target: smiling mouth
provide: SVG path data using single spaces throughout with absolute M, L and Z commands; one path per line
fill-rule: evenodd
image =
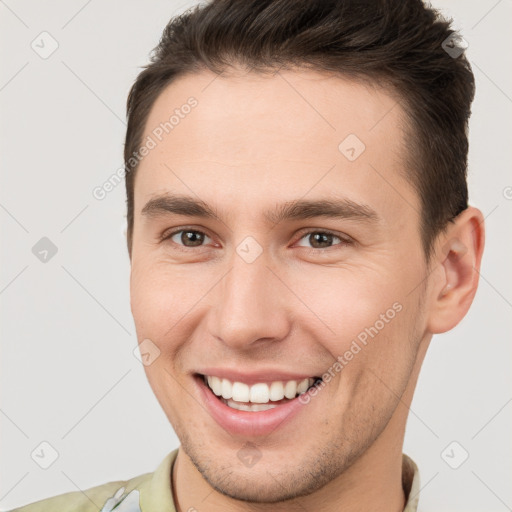
M 306 392 L 322 379 L 318 377 L 312 377 L 299 380 L 275 381 L 267 383 L 257 383 L 251 386 L 244 383 L 214 376 L 200 375 L 204 382 L 210 389 L 217 398 L 229 407 L 238 410 L 256 412 L 264 411 L 275 408 L 284 403 L 290 402 L 298 396 Z

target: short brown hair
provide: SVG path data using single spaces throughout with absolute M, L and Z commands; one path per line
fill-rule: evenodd
M 337 73 L 351 78 L 369 80 L 390 86 L 406 112 L 410 129 L 406 159 L 407 177 L 418 192 L 421 203 L 421 236 L 426 256 L 430 255 L 434 238 L 452 220 L 467 207 L 468 195 L 466 179 L 468 144 L 467 133 L 470 108 L 475 89 L 472 71 L 463 53 L 453 49 L 457 34 L 451 28 L 451 22 L 442 18 L 439 13 L 419 0 L 213 0 L 206 4 L 199 5 L 170 20 L 157 47 L 152 52 L 151 62 L 138 76 L 129 93 L 127 104 L 128 122 L 124 152 L 127 199 L 127 244 L 131 255 L 134 214 L 134 186 L 137 164 L 131 156 L 139 149 L 150 110 L 160 93 L 179 76 L 208 69 L 216 73 L 239 66 L 264 72 L 284 68 L 306 68 Z

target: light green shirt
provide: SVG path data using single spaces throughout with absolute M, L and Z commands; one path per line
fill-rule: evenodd
M 179 449 L 175 449 L 166 456 L 155 471 L 138 476 L 126 481 L 114 481 L 82 491 L 71 492 L 33 503 L 29 505 L 16 509 L 10 512 L 109 512 L 113 510 L 117 512 L 176 512 L 170 481 L 172 467 Z M 417 466 L 407 455 L 403 454 L 402 463 L 402 483 L 407 500 L 404 512 L 416 512 L 419 498 L 419 472 Z

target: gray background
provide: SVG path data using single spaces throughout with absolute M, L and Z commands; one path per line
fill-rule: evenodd
M 129 263 L 124 240 L 124 185 L 119 185 L 100 202 L 91 193 L 122 165 L 125 99 L 130 86 L 170 17 L 193 4 L 170 1 L 73 0 L 48 2 L 0 0 L 1 73 L 0 82 L 2 185 L 0 189 L 1 260 L 0 265 L 1 337 L 1 382 L 0 425 L 2 437 L 0 475 L 0 509 L 5 510 L 41 498 L 153 471 L 165 455 L 179 444 L 145 379 L 142 366 L 132 353 L 137 343 L 129 306 Z M 411 409 L 404 449 L 419 465 L 422 482 L 420 508 L 433 511 L 512 511 L 512 450 L 511 321 L 512 297 L 510 268 L 512 205 L 510 137 L 512 130 L 511 30 L 512 1 L 438 0 L 433 4 L 452 17 L 470 45 L 467 54 L 473 66 L 478 88 L 470 129 L 470 200 L 486 215 L 487 243 L 479 291 L 470 313 L 452 332 L 435 337 L 425 362 Z M 59 251 L 42 263 L 31 250 L 42 237 L 48 237 Z M 46 30 L 60 46 L 45 60 L 31 46 L 32 40 L 38 51 L 49 51 L 52 42 L 49 36 L 37 36 Z M 463 457 L 465 449 L 470 457 L 457 469 L 451 469 L 441 454 L 449 453 L 452 465 Z M 39 466 L 51 463 L 54 449 L 59 456 L 46 470 Z

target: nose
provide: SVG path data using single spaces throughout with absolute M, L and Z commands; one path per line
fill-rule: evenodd
M 254 346 L 281 340 L 285 338 L 291 329 L 291 316 L 289 308 L 292 303 L 289 292 L 283 284 L 276 276 L 276 270 L 268 267 L 268 260 L 264 253 L 254 261 L 249 264 L 236 253 L 232 259 L 230 270 L 218 284 L 212 297 L 214 302 L 210 311 L 209 326 L 210 334 L 229 347 L 239 350 L 249 349 Z

